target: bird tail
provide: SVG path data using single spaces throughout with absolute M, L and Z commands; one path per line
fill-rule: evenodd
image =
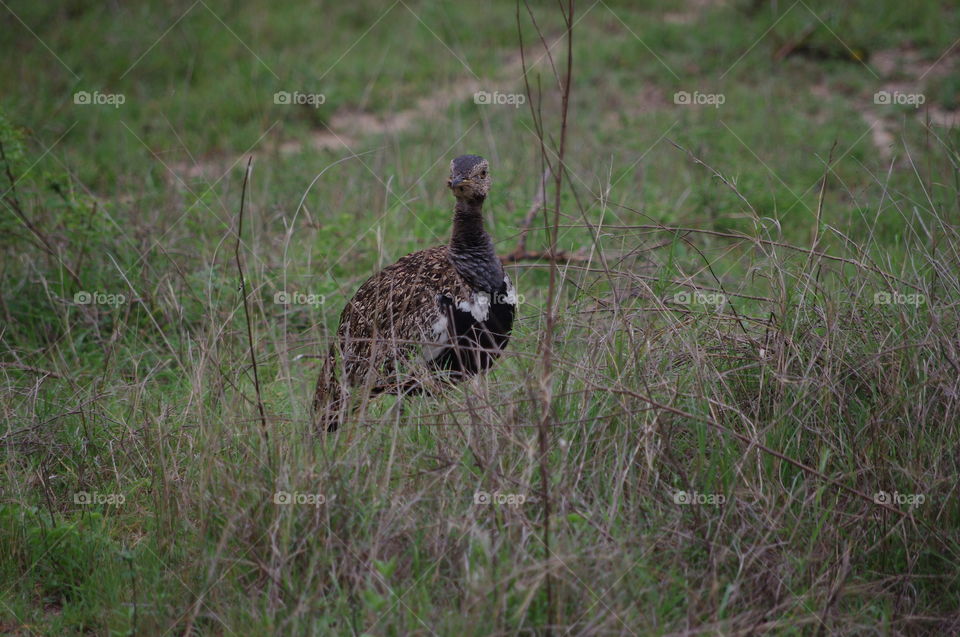
M 313 404 L 314 422 L 319 430 L 331 432 L 336 430 L 340 424 L 342 409 L 346 398 L 344 388 L 337 378 L 336 365 L 337 361 L 336 352 L 336 344 L 331 344 L 318 379 Z

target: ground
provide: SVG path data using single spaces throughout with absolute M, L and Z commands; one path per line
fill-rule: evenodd
M 472 152 L 489 159 L 493 178 L 487 223 L 501 254 L 544 254 L 554 220 L 555 180 L 545 173 L 534 115 L 543 114 L 546 158 L 556 165 L 568 41 L 559 4 L 364 2 L 330 4 L 247 2 L 1 3 L 0 220 L 0 406 L 0 632 L 12 634 L 808 634 L 948 634 L 960 630 L 960 504 L 956 495 L 960 441 L 960 178 L 960 10 L 948 2 L 577 2 L 557 244 L 569 260 L 520 259 L 506 266 L 522 300 L 508 355 L 487 375 L 434 397 L 372 399 L 334 435 L 311 427 L 309 408 L 320 362 L 345 302 L 370 274 L 405 254 L 447 240 L 453 202 L 444 185 L 450 158 Z

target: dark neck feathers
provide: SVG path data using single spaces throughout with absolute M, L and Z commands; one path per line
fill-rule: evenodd
M 483 199 L 462 199 L 458 198 L 454 210 L 453 229 L 449 249 L 450 260 L 461 276 L 475 289 L 493 294 L 499 290 L 504 280 L 504 274 L 501 263 L 496 255 L 492 240 L 484 228 L 482 211 Z

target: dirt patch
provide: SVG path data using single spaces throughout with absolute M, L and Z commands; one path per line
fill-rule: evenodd
M 947 128 L 951 128 L 960 126 L 960 109 L 949 110 L 933 105 L 927 109 L 925 114 L 929 119 L 930 124 Z
M 946 109 L 936 104 L 931 103 L 927 88 L 931 79 L 944 77 L 957 72 L 960 60 L 960 50 L 955 46 L 936 60 L 925 59 L 918 50 L 910 47 L 876 51 L 870 58 L 871 67 L 882 77 L 880 89 L 871 96 L 862 96 L 858 103 L 858 110 L 866 123 L 871 126 L 871 139 L 881 158 L 891 159 L 896 138 L 893 131 L 897 130 L 901 109 L 896 107 L 902 104 L 911 105 L 921 101 L 916 110 L 916 117 L 934 126 L 951 127 L 960 125 L 960 111 Z
M 518 48 L 505 57 L 502 71 L 493 78 L 467 78 L 447 85 L 418 100 L 413 107 L 394 113 L 379 115 L 354 109 L 341 109 L 332 115 L 326 127 L 311 132 L 305 138 L 289 139 L 275 144 L 265 143 L 262 151 L 277 152 L 283 155 L 297 154 L 306 148 L 350 151 L 366 137 L 390 134 L 397 134 L 409 129 L 417 123 L 441 116 L 452 104 L 470 99 L 479 91 L 523 92 L 523 61 Z M 177 177 L 169 176 L 174 183 L 191 179 L 217 179 L 230 167 L 237 155 L 221 155 L 217 157 L 170 163 L 170 167 Z M 541 47 L 534 47 L 526 52 L 527 72 L 537 70 L 550 73 L 548 57 Z M 562 50 L 566 35 L 548 38 L 551 53 L 555 56 Z
M 892 148 L 895 142 L 895 135 L 891 132 L 889 122 L 869 111 L 865 111 L 860 114 L 871 128 L 871 138 L 874 145 L 881 156 L 885 159 L 889 159 L 892 155 Z
M 442 115 L 452 104 L 470 99 L 478 92 L 497 90 L 502 92 L 507 89 L 520 91 L 523 86 L 523 61 L 518 49 L 506 57 L 502 72 L 492 79 L 468 78 L 445 86 L 418 100 L 413 107 L 392 114 L 378 115 L 363 111 L 344 109 L 333 114 L 326 129 L 313 132 L 306 140 L 289 140 L 281 144 L 278 149 L 283 154 L 293 154 L 301 151 L 307 146 L 318 149 L 343 148 L 351 147 L 364 137 L 388 134 L 397 134 L 410 128 L 416 123 Z M 550 64 L 544 51 L 536 49 L 527 53 L 527 71 L 540 70 Z M 561 48 L 565 35 L 551 39 L 550 49 L 554 53 Z
M 870 56 L 870 64 L 881 76 L 893 79 L 902 78 L 915 84 L 933 78 L 946 76 L 952 73 L 960 56 L 960 47 L 955 47 L 945 52 L 939 59 L 933 60 L 924 58 L 920 51 L 912 47 L 901 47 L 893 49 L 878 50 Z

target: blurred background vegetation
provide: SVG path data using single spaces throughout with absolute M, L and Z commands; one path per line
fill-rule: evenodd
M 396 421 L 385 400 L 335 440 L 312 435 L 307 408 L 317 362 L 344 302 L 372 271 L 414 250 L 446 241 L 451 203 L 443 184 L 451 157 L 471 151 L 489 158 L 496 183 L 487 207 L 489 227 L 502 254 L 512 251 L 543 171 L 529 106 L 476 104 L 474 92 L 525 93 L 519 43 L 522 35 L 535 107 L 543 111 L 553 149 L 559 134 L 559 90 L 550 63 L 565 64 L 564 20 L 553 1 L 528 4 L 553 56 L 546 56 L 527 8 L 514 3 L 178 1 L 41 3 L 11 0 L 0 5 L 0 174 L 2 457 L 0 489 L 0 631 L 15 634 L 232 634 L 514 634 L 555 624 L 578 634 L 705 632 L 948 632 L 958 627 L 957 387 L 960 58 L 960 11 L 954 2 L 709 0 L 578 3 L 560 247 L 588 260 L 563 271 L 549 476 L 542 476 L 532 450 L 540 409 L 536 358 L 545 309 L 546 264 L 510 266 L 525 298 L 511 357 L 490 377 L 443 398 L 419 400 Z M 241 185 L 248 156 L 254 159 L 241 250 L 253 292 L 255 340 L 272 438 L 258 434 L 234 254 Z M 926 493 L 928 505 L 898 519 L 814 476 L 716 433 L 704 418 L 745 433 L 855 490 Z M 540 544 L 541 506 L 476 509 L 474 490 L 533 493 L 545 477 L 555 497 L 553 549 Z M 279 488 L 337 495 L 336 506 L 277 508 L 271 496 Z M 723 311 L 675 306 L 676 292 L 718 290 L 730 298 Z M 726 508 L 677 507 L 671 493 L 677 488 L 728 495 Z M 891 290 L 925 297 L 914 306 L 877 306 L 873 294 Z M 278 290 L 321 294 L 323 305 L 276 305 Z M 77 492 L 125 494 L 124 504 L 77 504 Z M 675 103 L 678 92 L 724 96 L 719 107 Z M 277 92 L 323 95 L 323 104 L 277 104 Z M 125 296 L 118 306 L 78 303 L 83 291 Z M 527 246 L 543 250 L 547 236 L 538 215 Z M 876 100 L 883 93 L 924 97 L 922 106 Z M 687 414 L 654 410 L 645 395 Z M 83 104 L 82 93 L 115 103 Z M 556 597 L 544 595 L 549 572 Z

